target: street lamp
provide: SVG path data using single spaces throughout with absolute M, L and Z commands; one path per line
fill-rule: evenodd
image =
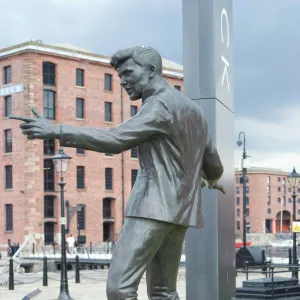
M 243 173 L 241 178 L 240 179 L 240 183 L 243 183 L 243 248 L 246 249 L 246 224 L 246 183 L 248 182 L 248 178 L 246 177 L 247 173 L 247 169 L 246 162 L 247 157 L 251 157 L 246 155 L 246 140 L 244 131 L 239 133 L 239 138 L 237 142 L 238 147 L 243 145 L 243 152 L 242 167 L 242 171 Z M 242 141 L 241 136 L 243 136 L 243 140 Z
M 292 173 L 291 174 L 287 176 L 288 181 L 290 185 L 293 190 L 292 199 L 293 197 L 293 222 L 297 221 L 296 220 L 296 188 L 298 187 L 300 180 L 300 176 L 296 171 L 294 166 Z M 297 263 L 297 259 L 296 232 L 295 233 L 293 229 L 293 264 L 296 265 Z M 298 278 L 298 269 L 293 269 L 293 275 L 297 280 Z
M 69 294 L 68 285 L 67 270 L 66 251 L 66 247 L 65 230 L 66 220 L 64 212 L 64 188 L 65 184 L 63 176 L 66 172 L 70 161 L 72 156 L 66 155 L 61 147 L 57 154 L 52 157 L 52 159 L 57 171 L 60 175 L 60 180 L 59 184 L 60 188 L 61 208 L 61 216 L 60 220 L 61 228 L 61 269 L 60 288 L 60 292 L 58 300 L 70 300 L 71 298 Z

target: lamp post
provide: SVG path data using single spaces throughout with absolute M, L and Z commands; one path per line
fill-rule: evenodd
M 300 176 L 296 171 L 294 166 L 292 173 L 291 174 L 287 176 L 288 181 L 290 185 L 293 190 L 292 199 L 293 197 L 293 222 L 297 221 L 296 220 L 296 188 L 298 187 L 300 180 Z M 297 263 L 297 253 L 296 236 L 296 232 L 293 231 L 293 264 L 296 265 Z M 293 278 L 294 276 L 297 280 L 298 278 L 298 269 L 293 269 Z
M 60 179 L 59 184 L 60 188 L 61 208 L 61 216 L 60 220 L 61 228 L 61 269 L 60 288 L 60 292 L 58 300 L 70 300 L 71 298 L 69 294 L 68 285 L 67 271 L 66 248 L 65 230 L 66 220 L 64 210 L 64 188 L 65 184 L 63 176 L 66 172 L 71 158 L 71 156 L 65 154 L 62 148 L 60 148 L 57 154 L 52 157 L 55 166 L 57 171 L 60 175 Z
M 246 249 L 246 183 L 248 182 L 248 178 L 246 177 L 247 173 L 247 169 L 245 164 L 245 160 L 250 156 L 247 156 L 246 151 L 246 139 L 244 131 L 239 133 L 239 138 L 237 142 L 238 147 L 243 145 L 243 150 L 242 169 L 242 176 L 240 179 L 240 183 L 243 183 L 243 248 Z M 243 136 L 243 140 L 242 141 L 241 136 Z

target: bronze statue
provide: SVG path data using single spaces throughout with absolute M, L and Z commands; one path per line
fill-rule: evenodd
M 160 54 L 151 47 L 139 46 L 117 51 L 111 58 L 111 64 L 117 71 L 123 87 L 132 101 L 142 99 L 141 109 L 137 114 L 125 122 L 113 128 L 105 129 L 83 127 L 55 124 L 46 119 L 33 109 L 36 118 L 14 116 L 10 118 L 25 121 L 20 126 L 27 139 L 60 139 L 60 146 L 80 148 L 105 153 L 119 153 L 138 146 L 140 169 L 127 206 L 125 222 L 114 250 L 108 276 L 107 289 L 108 300 L 136 300 L 138 286 L 142 276 L 146 272 L 149 299 L 164 299 L 175 300 L 179 299 L 176 289 L 177 276 L 185 233 L 189 226 L 203 228 L 203 220 L 201 202 L 201 187 L 205 186 L 225 193 L 223 187 L 217 182 L 223 173 L 223 167 L 218 154 L 210 138 L 206 119 L 200 107 L 188 98 L 168 84 L 162 77 L 162 60 Z

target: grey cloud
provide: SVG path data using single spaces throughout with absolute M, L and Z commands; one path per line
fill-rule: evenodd
M 137 44 L 146 44 L 157 48 L 163 56 L 182 64 L 182 23 L 181 0 L 91 0 L 87 1 L 75 0 L 0 0 L 0 7 L 5 7 L 5 11 L 0 19 L 1 33 L 0 48 L 26 41 L 32 38 L 41 39 L 46 43 L 56 43 L 63 42 L 76 45 L 90 50 L 94 52 L 110 55 L 119 48 L 131 46 Z M 300 2 L 293 0 L 233 0 L 234 14 L 234 67 L 236 112 L 262 119 L 272 120 L 276 117 L 270 113 L 266 114 L 270 107 L 292 106 L 298 99 L 298 71 L 300 67 L 298 56 L 300 49 L 298 18 L 300 11 Z

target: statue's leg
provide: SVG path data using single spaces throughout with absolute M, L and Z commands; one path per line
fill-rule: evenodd
M 166 237 L 173 230 L 176 225 L 164 222 L 140 218 L 126 218 L 125 222 L 115 247 L 112 253 L 112 259 L 109 271 L 107 285 L 107 296 L 108 300 L 137 300 L 137 291 L 140 280 L 150 262 Z
M 180 226 L 176 226 L 167 236 L 164 240 L 160 248 L 156 253 L 148 267 L 146 275 L 147 280 L 147 284 L 148 296 L 150 300 L 180 300 L 176 289 L 177 278 L 185 235 L 187 227 Z

